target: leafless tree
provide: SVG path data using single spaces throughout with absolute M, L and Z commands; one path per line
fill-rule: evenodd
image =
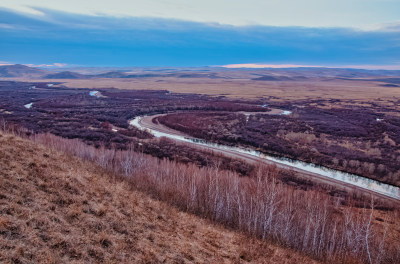
M 318 258 L 337 262 L 400 263 L 399 244 L 387 243 L 388 223 L 397 217 L 397 212 L 383 220 L 386 228 L 378 233 L 373 222 L 375 211 L 375 205 L 373 199 L 370 208 L 359 209 L 351 206 L 340 206 L 337 200 L 319 191 L 303 191 L 277 181 L 278 169 L 272 166 L 259 166 L 255 178 L 241 177 L 233 172 L 220 170 L 218 164 L 213 168 L 200 168 L 192 164 L 186 165 L 167 160 L 160 160 L 135 151 L 133 147 L 125 151 L 88 146 L 78 140 L 65 139 L 49 134 L 38 134 L 30 136 L 31 140 L 96 163 L 103 168 L 126 178 L 135 188 L 149 193 L 155 197 L 187 211 L 203 216 L 259 238 L 273 240 Z

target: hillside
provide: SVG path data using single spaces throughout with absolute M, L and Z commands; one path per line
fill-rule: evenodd
M 309 259 L 289 250 L 248 238 L 232 231 L 213 225 L 206 221 L 191 215 L 179 211 L 130 188 L 126 182 L 113 178 L 98 167 L 90 163 L 47 149 L 40 145 L 5 134 L 0 134 L 0 263 L 85 263 L 89 262 L 126 263 L 269 263 L 312 263 Z
M 16 65 L 8 65 L 0 66 L 0 77 L 4 77 L 8 78 L 13 77 L 18 77 L 35 78 L 40 77 L 47 73 L 45 70 L 43 70 L 19 64 L 14 64 Z

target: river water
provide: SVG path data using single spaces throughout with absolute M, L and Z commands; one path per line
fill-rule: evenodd
M 156 137 L 165 137 L 181 141 L 193 143 L 204 146 L 209 146 L 221 150 L 227 150 L 250 155 L 290 167 L 295 168 L 339 181 L 378 193 L 393 198 L 400 200 L 400 188 L 371 179 L 348 173 L 316 165 L 312 163 L 308 163 L 301 161 L 284 158 L 281 158 L 270 156 L 255 150 L 229 146 L 214 143 L 199 139 L 176 135 L 173 135 L 144 127 L 140 124 L 141 116 L 129 121 L 129 124 L 142 130 L 146 130 Z
M 28 103 L 30 104 L 25 104 L 24 107 L 28 109 L 30 109 L 32 107 L 33 103 Z

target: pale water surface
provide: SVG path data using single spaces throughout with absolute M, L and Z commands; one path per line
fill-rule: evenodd
M 142 117 L 140 116 L 134 119 L 129 121 L 129 124 L 142 130 L 146 130 L 156 137 L 165 137 L 180 141 L 189 142 L 204 146 L 210 146 L 222 150 L 228 150 L 251 155 L 280 164 L 299 169 L 343 182 L 350 184 L 400 200 L 400 188 L 398 187 L 383 183 L 370 179 L 356 175 L 332 169 L 301 161 L 275 157 L 266 155 L 258 151 L 243 148 L 235 147 L 212 143 L 205 140 L 169 134 L 141 126 L 140 121 Z M 290 111 L 285 111 L 282 113 L 287 115 L 291 113 Z

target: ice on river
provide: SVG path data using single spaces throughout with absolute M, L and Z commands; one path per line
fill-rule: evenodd
M 283 115 L 289 115 L 293 112 L 291 111 L 285 110 L 280 114 Z
M 98 91 L 90 91 L 89 94 L 91 96 L 93 96 L 98 98 L 102 97 L 102 94 Z
M 30 109 L 32 107 L 33 103 L 28 103 L 30 104 L 25 104 L 24 107 L 28 109 Z
M 291 159 L 274 157 L 266 155 L 258 151 L 237 147 L 233 147 L 214 143 L 199 139 L 175 135 L 170 135 L 170 134 L 146 128 L 141 126 L 140 122 L 141 116 L 129 121 L 129 124 L 143 130 L 145 130 L 151 133 L 156 137 L 165 137 L 181 141 L 189 142 L 204 146 L 208 146 L 222 150 L 226 150 L 233 151 L 250 155 L 267 160 L 272 161 L 276 163 L 295 168 L 308 172 L 313 173 L 345 183 L 388 196 L 400 200 L 400 188 L 398 187 L 376 181 L 371 179 L 348 173 L 331 169 L 313 164 Z M 286 115 L 291 113 L 291 111 L 283 111 L 288 113 Z

